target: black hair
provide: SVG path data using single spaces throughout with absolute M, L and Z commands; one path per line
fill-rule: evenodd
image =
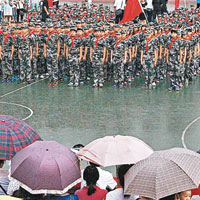
M 171 194 L 173 195 L 170 195 L 166 197 L 161 198 L 160 200 L 174 200 L 175 198 L 175 194 Z
M 89 162 L 91 166 L 99 167 L 101 166 L 97 164 L 92 162 Z
M 73 148 L 83 148 L 85 146 L 81 144 L 77 144 L 72 147 Z
M 200 150 L 198 151 L 196 152 L 200 154 Z
M 120 185 L 124 188 L 124 176 L 129 169 L 133 166 L 133 164 L 129 164 L 131 165 L 127 164 L 125 165 L 121 165 L 117 168 L 117 172 Z
M 4 160 L 0 160 L 0 165 L 3 165 L 5 161 Z
M 83 174 L 83 178 L 86 182 L 87 186 L 89 186 L 88 189 L 87 193 L 88 195 L 89 196 L 93 194 L 94 192 L 95 194 L 96 189 L 94 187 L 96 184 L 99 178 L 99 174 L 98 169 L 94 166 L 89 166 L 87 167 L 86 167 Z
M 45 195 L 41 194 L 32 194 L 27 191 L 21 187 L 20 188 L 19 190 L 14 192 L 13 196 L 18 198 L 22 198 L 24 200 L 41 200 L 45 199 L 42 197 Z

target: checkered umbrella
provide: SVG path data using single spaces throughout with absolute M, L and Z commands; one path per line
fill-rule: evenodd
M 190 190 L 190 189 L 197 188 L 200 182 L 200 172 L 199 168 L 200 164 L 200 155 L 190 150 L 178 148 L 168 150 L 155 152 L 149 157 L 139 162 L 135 165 L 126 173 L 125 178 L 125 194 L 133 194 L 142 196 L 157 200 L 164 197 L 183 191 Z
M 11 160 L 14 155 L 19 151 L 37 140 L 41 140 L 40 136 L 26 123 L 23 121 L 19 119 L 14 118 L 10 116 L 2 115 L 0 115 L 0 160 Z

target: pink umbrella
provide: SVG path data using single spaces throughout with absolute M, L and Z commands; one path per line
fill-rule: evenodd
M 103 138 L 97 139 L 90 143 L 82 149 L 80 151 L 77 155 L 81 158 L 92 162 L 104 167 L 109 166 L 115 165 L 130 164 L 134 164 L 141 160 L 146 158 L 152 154 L 153 153 L 153 149 L 141 140 L 135 137 L 129 136 L 124 136 L 119 135 L 115 136 L 107 136 Z

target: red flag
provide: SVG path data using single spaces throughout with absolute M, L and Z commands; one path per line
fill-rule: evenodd
M 124 23 L 128 22 L 132 20 L 136 17 L 142 12 L 143 12 L 143 9 L 140 3 L 140 0 L 128 0 L 126 6 L 124 13 L 124 16 L 121 22 L 119 23 Z
M 175 0 L 175 11 L 178 7 L 179 9 L 179 6 L 180 0 Z
M 53 0 L 48 0 L 48 4 L 50 8 L 51 7 L 52 9 L 53 5 Z

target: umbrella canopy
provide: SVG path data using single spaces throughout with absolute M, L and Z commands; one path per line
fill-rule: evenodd
M 17 198 L 6 195 L 4 196 L 0 196 L 0 200 L 23 200 L 21 198 Z
M 14 155 L 19 151 L 37 140 L 41 140 L 40 136 L 26 123 L 23 121 L 19 119 L 14 118 L 10 116 L 2 115 L 0 115 L 0 160 L 11 160 Z
M 139 161 L 146 158 L 152 154 L 153 152 L 152 148 L 145 143 L 141 140 L 137 138 L 129 136 L 124 136 L 118 135 L 116 136 L 106 136 L 106 137 L 95 140 L 80 150 L 80 151 L 77 155 L 81 158 L 87 160 L 105 167 L 114 165 L 131 164 L 137 163 Z
M 179 148 L 174 148 L 169 150 L 161 151 L 154 152 L 151 156 L 139 162 L 135 165 L 126 173 L 125 178 L 125 194 L 133 194 L 154 199 L 158 199 L 180 192 L 192 189 L 198 187 L 200 180 L 200 172 L 199 168 L 200 164 L 200 155 L 190 150 L 183 149 Z
M 20 186 L 21 186 L 28 191 L 33 194 L 40 194 L 44 193 L 55 194 L 62 194 L 66 192 L 80 181 L 81 175 L 78 158 L 70 149 L 56 142 L 52 141 L 38 141 L 25 148 L 16 154 L 12 160 L 11 165 L 11 177 L 18 181 Z

